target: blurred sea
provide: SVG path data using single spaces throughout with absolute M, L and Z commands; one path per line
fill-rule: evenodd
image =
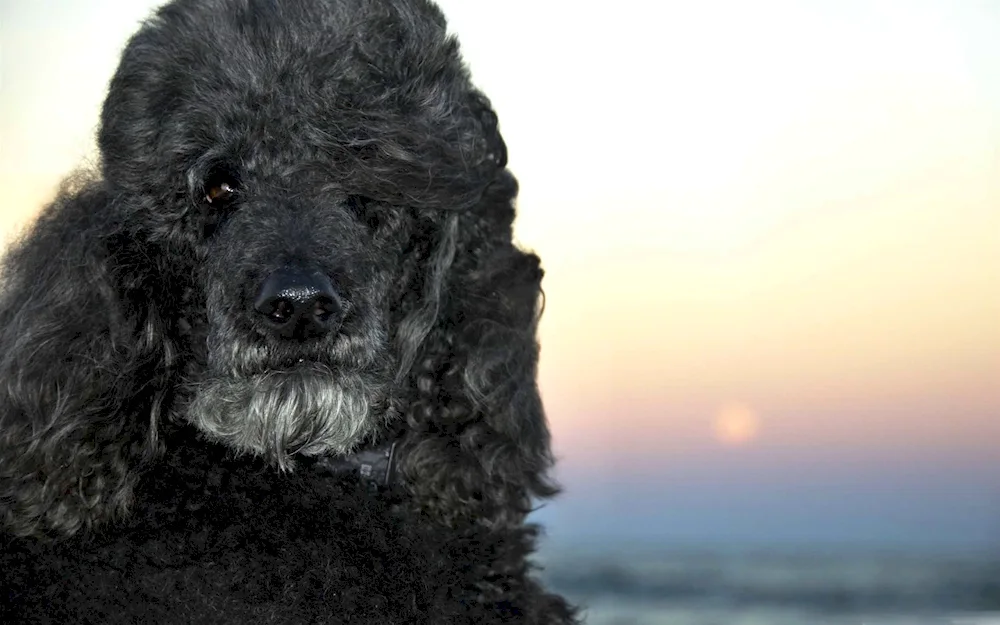
M 1000 625 L 1000 552 L 952 554 L 878 551 L 710 550 L 660 548 L 637 545 L 612 549 L 606 545 L 599 548 L 547 547 L 539 558 L 546 582 L 585 608 L 586 624 L 597 625 L 938 625 Z

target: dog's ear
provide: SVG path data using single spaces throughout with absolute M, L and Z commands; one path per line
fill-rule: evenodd
M 169 352 L 153 305 L 144 299 L 135 268 L 149 262 L 142 254 L 128 251 L 130 238 L 114 223 L 107 193 L 96 183 L 63 192 L 20 241 L 13 244 L 4 261 L 0 291 L 0 514 L 6 531 L 18 536 L 63 537 L 120 516 L 129 505 L 138 465 L 155 448 L 155 422 L 167 389 L 163 379 Z
M 542 271 L 537 256 L 517 249 L 512 243 L 511 230 L 517 184 L 506 171 L 487 190 L 482 200 L 472 212 L 450 216 L 451 231 L 446 227 L 438 244 L 438 253 L 451 259 L 438 258 L 425 282 L 440 288 L 425 288 L 424 301 L 438 299 L 430 308 L 438 307 L 433 326 L 426 334 L 410 373 L 413 391 L 407 410 L 408 430 L 401 450 L 400 471 L 422 507 L 447 523 L 474 521 L 495 525 L 518 525 L 530 511 L 533 499 L 553 496 L 559 490 L 546 475 L 552 464 L 550 437 L 536 382 L 538 351 L 536 328 L 540 313 Z M 401 324 L 402 336 L 412 342 L 420 338 L 418 315 L 427 311 L 426 306 Z M 447 275 L 433 275 L 448 265 Z

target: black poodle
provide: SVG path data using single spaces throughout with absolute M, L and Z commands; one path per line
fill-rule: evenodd
M 551 496 L 549 435 L 535 382 L 541 272 L 538 258 L 511 244 L 516 182 L 506 169 L 506 149 L 488 100 L 473 87 L 440 11 L 427 0 L 177 0 L 159 10 L 128 43 L 103 108 L 99 138 L 101 173 L 73 180 L 5 259 L 0 298 L 0 622 L 129 622 L 571 623 L 573 610 L 536 584 L 529 559 L 536 531 L 524 522 L 534 500 Z

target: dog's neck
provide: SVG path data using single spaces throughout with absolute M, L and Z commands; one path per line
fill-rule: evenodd
M 374 486 L 387 486 L 395 480 L 395 467 L 398 439 L 390 439 L 379 444 L 362 448 L 346 456 L 329 456 L 317 458 L 312 466 L 316 471 L 337 475 L 353 474 Z

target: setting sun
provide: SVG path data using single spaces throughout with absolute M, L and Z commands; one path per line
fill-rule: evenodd
M 719 410 L 714 423 L 714 431 L 716 439 L 722 444 L 730 446 L 738 446 L 747 444 L 757 438 L 759 430 L 759 420 L 755 412 L 746 405 L 733 403 L 725 405 Z

